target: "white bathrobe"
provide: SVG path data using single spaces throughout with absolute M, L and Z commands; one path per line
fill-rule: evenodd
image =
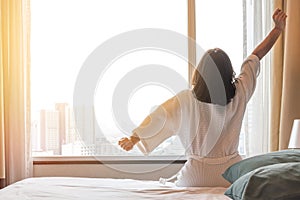
M 155 111 L 150 114 L 142 124 L 133 131 L 141 139 L 137 146 L 144 154 L 148 154 L 166 139 L 174 135 L 177 135 L 185 149 L 187 161 L 178 174 L 176 184 L 178 186 L 227 186 L 230 184 L 222 177 L 222 173 L 231 165 L 241 160 L 241 158 L 238 152 L 239 136 L 247 103 L 255 90 L 256 83 L 256 79 L 259 73 L 260 62 L 256 55 L 251 55 L 242 63 L 241 72 L 235 83 L 236 87 L 236 93 L 233 99 L 225 106 L 201 102 L 195 98 L 192 90 L 184 90 L 158 107 Z

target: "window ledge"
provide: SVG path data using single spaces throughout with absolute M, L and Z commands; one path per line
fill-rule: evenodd
M 33 157 L 33 164 L 36 165 L 49 165 L 54 164 L 52 165 L 67 164 L 164 164 L 168 163 L 177 164 L 183 164 L 187 161 L 186 160 L 185 156 L 181 155 L 183 156 L 55 156 L 37 157 Z

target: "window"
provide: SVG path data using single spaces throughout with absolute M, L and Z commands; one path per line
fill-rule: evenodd
M 88 0 L 55 0 L 32 0 L 31 4 L 32 16 L 32 37 L 31 41 L 32 55 L 32 149 L 34 156 L 71 155 L 142 155 L 137 149 L 129 153 L 122 151 L 117 145 L 118 139 L 129 134 L 130 127 L 121 126 L 114 116 L 121 113 L 112 113 L 112 96 L 116 90 L 120 81 L 135 70 L 142 66 L 149 65 L 154 67 L 159 65 L 164 66 L 171 72 L 176 72 L 187 82 L 188 73 L 187 62 L 176 55 L 162 50 L 142 48 L 129 51 L 112 62 L 103 75 L 99 79 L 96 87 L 93 106 L 73 109 L 73 95 L 78 75 L 84 63 L 92 52 L 98 47 L 120 34 L 138 29 L 149 28 L 166 29 L 186 35 L 187 29 L 187 6 L 186 1 L 161 0 L 112 0 L 108 1 Z M 135 85 L 128 99 L 123 99 L 128 102 L 126 108 L 127 118 L 137 126 L 149 112 L 157 105 L 174 95 L 174 89 L 163 83 L 151 83 L 147 82 L 140 85 Z M 176 139 L 172 138 L 153 154 L 160 155 L 175 155 L 182 154 L 183 150 Z M 75 112 L 85 113 L 77 120 Z M 101 129 L 101 134 L 94 128 L 97 124 Z M 177 148 L 162 148 L 171 144 Z
M 91 54 L 101 45 L 129 31 L 147 28 L 153 28 L 173 31 L 186 36 L 187 32 L 187 0 L 181 0 L 125 0 L 112 0 L 108 1 L 88 0 L 32 0 L 31 4 L 32 16 L 32 37 L 31 42 L 32 68 L 32 151 L 34 156 L 42 156 L 63 155 L 67 156 L 88 155 L 103 155 L 107 156 L 124 155 L 142 155 L 136 148 L 130 152 L 122 151 L 117 145 L 118 138 L 128 135 L 133 125 L 138 125 L 150 111 L 167 99 L 174 95 L 174 88 L 160 79 L 156 83 L 146 82 L 141 82 L 137 85 L 133 85 L 132 90 L 122 101 L 125 105 L 125 111 L 113 110 L 113 100 L 123 80 L 136 72 L 142 66 L 163 67 L 170 72 L 168 76 L 179 75 L 187 84 L 188 80 L 188 64 L 182 57 L 161 49 L 151 49 L 147 48 L 133 49 L 113 60 L 98 78 L 93 98 L 93 104 L 89 107 L 73 107 L 73 97 L 78 77 L 85 63 Z M 205 1 L 196 1 L 197 43 L 205 49 L 216 47 L 220 47 L 228 53 L 237 72 L 243 58 L 243 9 L 241 2 L 232 0 L 225 2 L 221 0 Z M 152 155 L 182 155 L 184 151 L 179 142 L 176 138 L 171 138 L 154 151 Z M 127 121 L 123 122 L 117 117 L 125 113 Z M 243 137 L 242 133 L 240 151 L 244 154 Z M 231 12 L 227 13 L 225 8 L 230 8 Z M 76 117 L 76 113 L 80 111 L 81 115 Z M 227 22 L 232 25 L 228 30 Z M 101 132 L 96 128 L 100 126 Z M 127 126 L 128 122 L 133 122 Z

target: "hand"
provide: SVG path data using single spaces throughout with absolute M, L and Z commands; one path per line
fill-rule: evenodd
M 284 30 L 286 24 L 286 20 L 287 16 L 284 11 L 281 10 L 277 8 L 274 13 L 272 19 L 273 17 L 273 20 L 275 24 L 275 28 L 276 28 L 282 31 Z
M 121 138 L 118 143 L 121 147 L 122 148 L 127 151 L 131 151 L 129 150 L 133 149 L 134 145 L 135 145 L 134 141 L 131 140 L 131 138 L 123 137 L 125 138 Z

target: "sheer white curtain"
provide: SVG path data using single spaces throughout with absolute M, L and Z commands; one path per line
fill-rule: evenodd
M 255 92 L 252 98 L 248 104 L 244 119 L 243 130 L 245 134 L 245 144 L 246 156 L 251 156 L 267 152 L 268 150 L 269 121 L 270 89 L 270 52 L 261 61 L 261 68 Z M 251 54 L 255 47 L 261 42 L 271 29 L 272 25 L 272 18 L 271 1 L 253 1 L 243 0 L 244 18 L 244 57 Z
M 29 0 L 0 0 L 0 8 L 1 12 L 0 17 L 0 100 L 0 187 L 5 186 L 29 176 L 30 176 L 32 165 L 30 159 L 30 138 L 29 136 L 30 120 L 29 81 L 29 66 L 30 62 L 29 55 L 29 20 L 30 16 L 29 7 Z

